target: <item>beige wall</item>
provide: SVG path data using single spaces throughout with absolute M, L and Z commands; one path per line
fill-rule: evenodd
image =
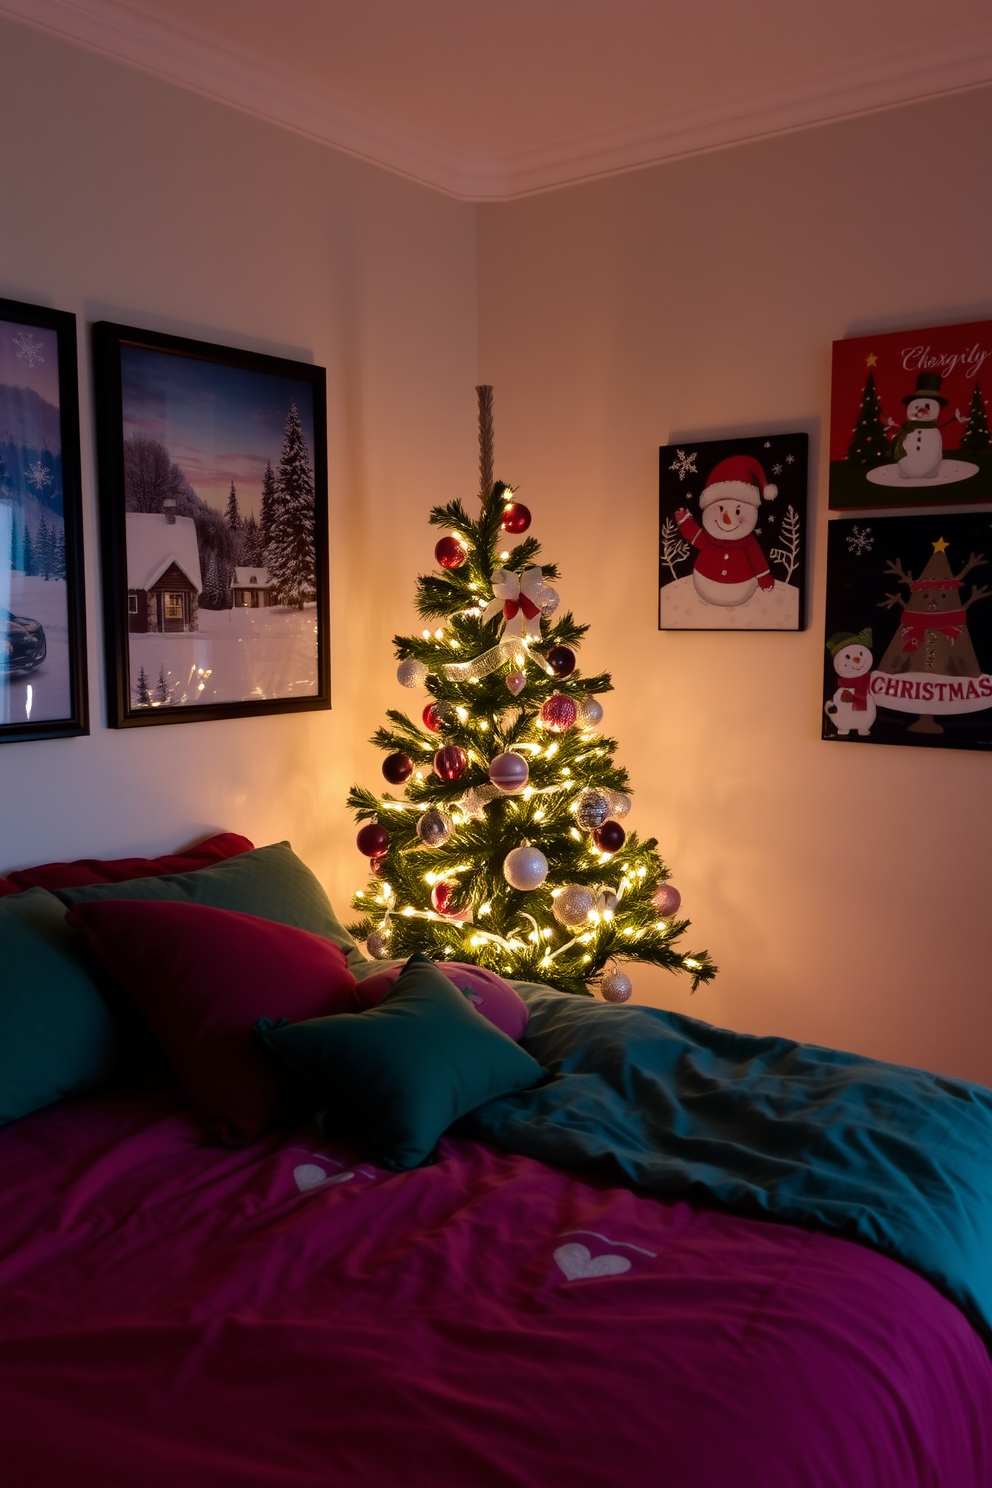
M 379 755 L 365 743 L 385 705 L 409 698 L 396 683 L 390 637 L 408 625 L 415 572 L 431 563 L 433 540 L 423 518 L 434 494 L 474 488 L 476 344 L 474 210 L 238 113 L 0 22 L 0 295 L 74 311 L 81 338 L 80 365 L 92 731 L 90 738 L 0 745 L 0 870 L 56 857 L 167 850 L 219 826 L 244 832 L 259 844 L 286 837 L 323 878 L 340 907 L 364 878 L 344 797 L 352 780 L 377 778 Z M 84 327 L 100 317 L 315 362 L 327 368 L 330 464 L 333 710 L 307 715 L 118 731 L 105 729 L 89 353 Z
M 606 700 L 606 719 L 637 790 L 633 825 L 656 836 L 693 921 L 692 943 L 709 947 L 722 970 L 716 983 L 694 995 L 662 973 L 636 972 L 638 995 L 729 1026 L 839 1045 L 992 1081 L 992 979 L 988 930 L 992 866 L 992 759 L 977 754 L 829 745 L 819 741 L 824 607 L 827 430 L 831 340 L 850 334 L 990 316 L 992 96 L 987 90 L 816 130 L 479 211 L 480 374 L 497 386 L 497 473 L 516 483 L 536 514 L 534 531 L 563 570 L 562 600 L 593 626 L 582 654 L 587 669 L 611 668 L 617 692 Z M 657 633 L 657 449 L 662 443 L 791 429 L 811 434 L 813 545 L 810 629 L 802 634 Z
M 723 972 L 692 999 L 681 981 L 638 970 L 636 995 L 737 1027 L 790 1034 L 992 1080 L 992 991 L 985 931 L 992 874 L 990 760 L 976 755 L 823 745 L 819 739 L 825 508 L 823 457 L 831 339 L 849 333 L 989 315 L 991 96 L 980 92 L 477 212 L 211 103 L 0 22 L 0 294 L 75 311 L 80 327 L 102 317 L 318 362 L 328 368 L 334 709 L 324 714 L 115 732 L 105 729 L 88 348 L 81 342 L 82 425 L 93 735 L 86 739 L 0 746 L 0 870 L 54 857 L 168 850 L 214 827 L 241 830 L 260 843 L 288 836 L 343 907 L 360 874 L 344 797 L 350 781 L 378 779 L 379 756 L 364 742 L 389 704 L 405 705 L 388 639 L 410 625 L 414 573 L 431 565 L 430 503 L 475 489 L 474 381 L 497 384 L 497 473 L 521 485 L 547 556 L 563 565 L 562 599 L 592 626 L 582 662 L 615 674 L 606 717 L 637 790 L 634 825 L 657 836 L 694 921 L 692 944 L 709 946 Z M 815 453 L 811 629 L 804 635 L 659 635 L 656 629 L 656 461 L 660 442 L 790 428 L 809 429 Z

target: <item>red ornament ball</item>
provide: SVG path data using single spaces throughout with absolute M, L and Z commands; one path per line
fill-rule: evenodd
M 435 546 L 435 558 L 440 566 L 449 570 L 455 570 L 464 565 L 468 556 L 467 551 L 457 537 L 452 535 L 441 538 Z
M 577 659 L 573 650 L 562 644 L 551 648 L 546 654 L 546 660 L 555 676 L 561 678 L 568 677 L 575 669 Z
M 440 732 L 441 723 L 435 703 L 430 703 L 423 709 L 422 718 L 425 727 L 432 732 Z
M 454 745 L 446 745 L 437 751 L 434 757 L 434 767 L 439 777 L 446 781 L 453 781 L 458 779 L 464 772 L 467 766 L 467 757 L 462 749 Z
M 577 708 L 573 699 L 562 694 L 554 694 L 543 703 L 540 713 L 541 723 L 552 732 L 559 733 L 565 732 L 575 724 L 577 716 Z
M 387 851 L 390 840 L 388 832 L 376 822 L 368 822 L 358 832 L 356 842 L 359 849 L 362 853 L 371 858 L 379 857 Z
M 511 752 L 505 752 L 494 757 L 489 766 L 489 779 L 503 794 L 517 794 L 526 787 L 529 776 L 529 767 L 527 762 L 521 755 Z
M 402 752 L 396 752 L 387 756 L 382 763 L 382 774 L 387 782 L 394 785 L 403 784 L 411 775 L 414 767 L 412 759 L 406 754 Z
M 457 883 L 442 881 L 434 885 L 431 894 L 431 902 L 434 909 L 443 917 L 454 920 L 464 920 L 470 917 L 471 911 L 470 905 L 463 905 L 459 907 L 457 903 L 462 891 Z
M 505 509 L 501 523 L 501 528 L 507 532 L 516 535 L 525 532 L 531 524 L 531 513 L 527 507 L 519 503 L 513 503 Z
M 600 851 L 611 854 L 615 853 L 623 846 L 626 836 L 625 830 L 617 821 L 607 820 L 593 833 L 593 838 Z

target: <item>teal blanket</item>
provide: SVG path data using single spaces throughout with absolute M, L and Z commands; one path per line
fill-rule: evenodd
M 975 1084 L 781 1038 L 744 1036 L 653 1007 L 617 1008 L 539 988 L 520 986 L 531 1012 L 523 1047 L 555 1077 L 532 1090 L 491 1102 L 466 1119 L 460 1130 L 558 1167 L 596 1167 L 605 1176 L 661 1194 L 718 1203 L 757 1217 L 810 1226 L 870 1245 L 924 1275 L 958 1304 L 988 1342 L 992 1342 L 992 1090 Z

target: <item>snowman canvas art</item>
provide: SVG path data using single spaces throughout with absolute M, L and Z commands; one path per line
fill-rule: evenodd
M 663 446 L 660 453 L 659 629 L 801 630 L 804 626 L 805 529 L 808 440 L 804 433 Z
M 992 750 L 992 513 L 979 512 L 841 519 L 829 523 L 823 725 L 824 740 Z
M 989 404 L 985 389 L 992 390 L 992 321 L 836 341 L 833 350 L 830 458 L 830 507 L 840 509 L 926 506 L 992 501 L 992 439 L 988 422 Z

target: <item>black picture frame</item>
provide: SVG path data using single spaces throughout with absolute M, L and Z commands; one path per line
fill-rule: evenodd
M 312 711 L 330 708 L 326 370 L 312 364 L 107 322 L 97 322 L 93 334 L 104 583 L 103 588 L 109 725 L 124 728 Z M 312 483 L 311 536 L 306 535 L 306 477 L 299 475 L 303 461 Z M 220 505 L 228 477 L 231 485 L 226 511 Z
M 0 652 L 0 744 L 89 734 L 76 324 L 73 313 L 0 297 Z

